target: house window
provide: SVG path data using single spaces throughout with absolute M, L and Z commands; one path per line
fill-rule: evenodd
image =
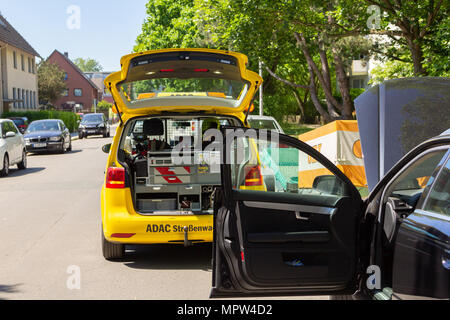
M 13 88 L 13 100 L 16 100 L 17 96 L 17 93 L 16 88 Z M 14 102 L 13 104 L 14 108 L 17 108 L 17 102 Z
M 67 89 L 63 91 L 62 96 L 67 97 L 69 94 L 69 89 L 68 91 Z
M 29 90 L 26 90 L 26 94 L 25 92 L 26 98 L 26 108 L 28 109 L 30 107 L 29 100 Z
M 22 71 L 25 71 L 25 67 L 24 56 L 22 53 L 21 58 L 21 67 Z
M 67 81 L 68 79 L 68 75 L 66 71 L 64 74 L 64 81 Z
M 36 92 L 33 92 L 33 106 L 36 110 L 37 107 L 36 94 Z
M 22 91 L 22 101 L 23 99 L 22 106 L 24 108 L 26 108 L 25 102 L 26 104 L 25 95 L 25 91 L 24 89 L 20 90 Z
M 17 89 L 17 99 L 20 100 L 21 98 L 21 89 Z M 21 102 L 17 102 L 17 107 L 20 108 L 21 106 Z
M 13 60 L 14 68 L 17 69 L 17 55 L 15 51 L 13 51 Z
M 82 95 L 82 89 L 74 89 L 74 95 L 77 97 L 81 97 Z
M 31 64 L 29 56 L 27 59 L 28 63 L 28 73 L 31 73 Z
M 35 57 L 31 58 L 32 66 L 32 73 L 35 74 L 35 62 L 34 58 Z

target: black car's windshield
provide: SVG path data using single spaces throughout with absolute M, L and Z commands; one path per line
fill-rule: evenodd
M 82 120 L 82 123 L 95 123 L 102 122 L 103 120 L 102 115 L 96 114 L 92 114 L 90 115 L 85 115 Z
M 40 131 L 58 131 L 60 130 L 57 122 L 53 122 L 48 121 L 50 122 L 38 122 L 30 124 L 30 125 L 27 130 L 28 134 L 29 133 Z

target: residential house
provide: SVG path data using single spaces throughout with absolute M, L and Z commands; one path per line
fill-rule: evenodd
M 109 76 L 112 72 L 84 72 L 85 76 L 93 82 L 100 90 L 102 96 L 100 100 L 103 100 L 108 102 L 112 104 L 114 103 L 112 96 L 108 88 L 105 87 L 104 82 L 104 81 L 108 75 Z
M 41 57 L 33 48 L 13 27 L 1 14 L 0 17 L 0 110 L 0 114 L 6 111 L 25 111 L 38 109 L 38 83 L 37 76 L 36 57 Z
M 66 51 L 64 54 L 56 50 L 49 56 L 48 61 L 59 66 L 65 73 L 65 80 L 68 89 L 63 94 L 57 101 L 53 101 L 52 103 L 57 109 L 61 110 L 88 113 L 92 112 L 93 106 L 96 106 L 102 95 L 101 90 L 87 77 L 84 74 L 69 58 L 69 55 Z

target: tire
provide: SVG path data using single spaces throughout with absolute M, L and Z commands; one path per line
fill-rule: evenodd
M 24 149 L 23 151 L 22 160 L 21 162 L 17 164 L 18 169 L 21 170 L 25 170 L 27 167 L 27 153 Z
M 70 144 L 67 150 L 69 152 L 73 151 L 72 150 L 72 143 L 70 140 Z
M 59 151 L 60 154 L 64 154 L 66 151 L 66 149 L 64 145 L 64 142 L 63 142 L 60 150 Z
M 80 134 L 79 132 L 78 136 L 81 141 L 84 137 L 82 133 Z
M 4 177 L 8 176 L 9 172 L 9 158 L 7 154 L 5 154 L 3 161 L 3 168 L 0 172 L 0 177 Z
M 104 236 L 103 230 L 101 231 L 102 243 L 102 251 L 103 255 L 106 260 L 116 260 L 121 259 L 124 257 L 125 251 L 125 245 L 112 243 L 106 240 Z

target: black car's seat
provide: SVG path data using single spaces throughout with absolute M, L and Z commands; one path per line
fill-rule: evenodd
M 148 136 L 154 137 L 157 136 L 161 137 L 164 136 L 164 125 L 162 120 L 154 118 L 154 119 L 145 120 L 143 124 L 143 135 Z M 159 151 L 167 149 L 170 149 L 170 145 L 167 144 L 164 140 L 165 139 L 156 140 L 158 139 L 154 139 L 150 141 L 149 146 L 149 150 L 147 151 Z

